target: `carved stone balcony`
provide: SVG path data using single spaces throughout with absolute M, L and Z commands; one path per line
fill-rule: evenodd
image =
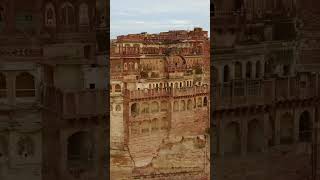
M 53 87 L 44 87 L 42 91 L 42 106 L 48 110 L 60 114 L 62 118 L 66 119 L 81 118 L 86 118 L 100 116 L 104 116 L 107 112 L 107 103 L 108 99 L 107 92 L 103 90 L 60 90 Z
M 221 84 L 213 84 L 211 88 L 211 101 L 213 101 L 213 107 L 216 109 L 232 108 L 236 107 L 252 105 L 266 105 L 274 103 L 292 100 L 299 100 L 308 99 L 313 97 L 317 97 L 319 93 L 316 87 L 316 78 L 311 78 L 305 85 L 296 77 L 288 77 L 286 78 L 276 78 L 265 80 L 236 80 Z

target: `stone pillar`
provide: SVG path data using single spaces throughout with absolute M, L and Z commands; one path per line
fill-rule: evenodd
M 235 71 L 234 64 L 230 65 L 229 66 L 229 71 L 230 69 L 229 75 L 230 79 L 228 80 L 232 80 L 235 79 L 235 73 L 234 75 Z
M 60 130 L 61 135 L 61 139 L 59 140 L 61 140 L 60 145 L 61 143 L 60 150 L 60 177 L 67 176 L 63 173 L 68 173 L 67 166 L 67 160 L 68 144 L 68 133 L 64 132 L 61 132 Z
M 319 73 L 317 73 L 316 76 L 316 95 L 318 98 L 319 94 L 319 82 L 318 84 L 319 80 Z
M 104 162 L 105 158 L 104 156 L 105 154 L 105 148 L 104 144 L 106 143 L 104 135 L 104 128 L 99 126 L 96 126 L 94 129 L 94 133 L 93 131 L 95 138 L 95 142 L 97 145 L 95 151 L 96 153 L 94 157 L 94 174 L 96 175 L 95 178 L 100 179 L 102 179 L 104 175 L 104 168 L 103 168 L 106 162 Z
M 276 115 L 272 117 L 275 117 L 274 122 L 275 128 L 274 126 L 275 132 L 274 132 L 275 134 L 275 140 L 274 144 L 277 145 L 281 144 L 280 143 L 280 122 L 281 118 L 280 120 L 281 117 L 278 115 L 280 115 L 275 109 L 274 112 L 275 110 L 274 115 Z
M 7 95 L 9 103 L 10 104 L 15 104 L 15 98 L 16 94 L 15 92 L 16 86 L 15 81 L 16 83 L 16 73 L 12 72 L 10 72 L 9 74 L 8 72 L 7 79 Z
M 219 75 L 218 76 L 219 82 L 223 83 L 224 81 L 223 82 L 224 78 L 224 66 L 223 66 L 219 68 L 217 68 L 217 70 Z
M 265 61 L 261 61 L 260 68 L 260 74 L 261 72 L 260 77 L 265 75 Z
M 241 154 L 242 156 L 246 156 L 247 152 L 247 138 L 248 130 L 247 125 L 248 127 L 247 115 L 249 114 L 246 114 L 245 118 L 241 119 L 240 133 L 241 141 Z
M 273 134 L 272 127 L 270 127 L 269 122 L 270 124 L 269 119 L 269 114 L 266 112 L 264 112 L 263 117 L 263 128 L 264 140 L 263 147 L 262 151 L 265 152 L 268 150 L 268 143 L 269 143 L 268 141 L 271 135 L 272 138 Z M 272 129 L 267 129 L 267 127 L 269 127 Z
M 295 109 L 293 113 L 294 117 L 294 138 L 293 136 L 294 143 L 300 142 L 299 141 L 299 121 L 301 112 L 296 110 Z

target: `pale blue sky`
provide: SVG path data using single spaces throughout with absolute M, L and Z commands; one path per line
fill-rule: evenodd
M 139 33 L 143 32 L 154 33 L 171 30 L 191 30 L 195 27 L 201 27 L 208 31 L 210 28 L 210 0 L 110 0 L 110 32 L 111 38 L 116 38 L 116 36 L 132 33 Z

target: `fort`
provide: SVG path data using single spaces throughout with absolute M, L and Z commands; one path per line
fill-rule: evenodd
M 210 52 L 208 33 L 200 28 L 196 28 L 192 31 L 176 31 L 162 32 L 158 34 L 150 34 L 146 33 L 118 36 L 116 40 L 111 43 L 111 55 L 110 59 L 111 75 L 111 119 L 111 178 L 136 179 L 178 179 L 182 178 L 191 179 L 209 179 L 210 156 L 209 149 L 210 139 L 208 135 L 210 103 L 209 99 L 210 91 L 209 66 L 204 66 L 209 64 Z M 120 177 L 120 173 L 127 175 Z

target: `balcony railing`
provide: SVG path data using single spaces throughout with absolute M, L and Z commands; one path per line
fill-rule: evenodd
M 206 94 L 206 95 L 210 92 L 210 88 L 211 87 L 203 85 L 205 86 L 198 86 L 179 88 L 161 88 L 155 89 L 135 90 L 133 91 L 125 90 L 125 96 L 130 99 L 142 99 L 149 98 L 168 97 L 176 97 L 185 96 L 202 95 Z
M 288 78 L 279 78 L 264 80 L 235 80 L 225 83 L 220 83 L 212 84 L 211 91 L 212 99 L 214 108 L 219 109 L 228 107 L 229 108 L 240 106 L 253 105 L 255 104 L 258 105 L 270 104 L 281 101 L 297 99 L 306 99 L 311 98 L 317 96 L 317 91 L 319 91 L 316 87 L 316 78 L 310 78 L 312 79 L 306 83 L 308 84 L 302 86 L 298 77 Z
M 69 90 L 62 90 L 52 87 L 43 87 L 42 90 L 42 105 L 46 108 L 59 114 L 64 118 L 76 118 L 104 115 L 107 113 L 107 92 L 103 90 L 75 90 L 77 91 Z

